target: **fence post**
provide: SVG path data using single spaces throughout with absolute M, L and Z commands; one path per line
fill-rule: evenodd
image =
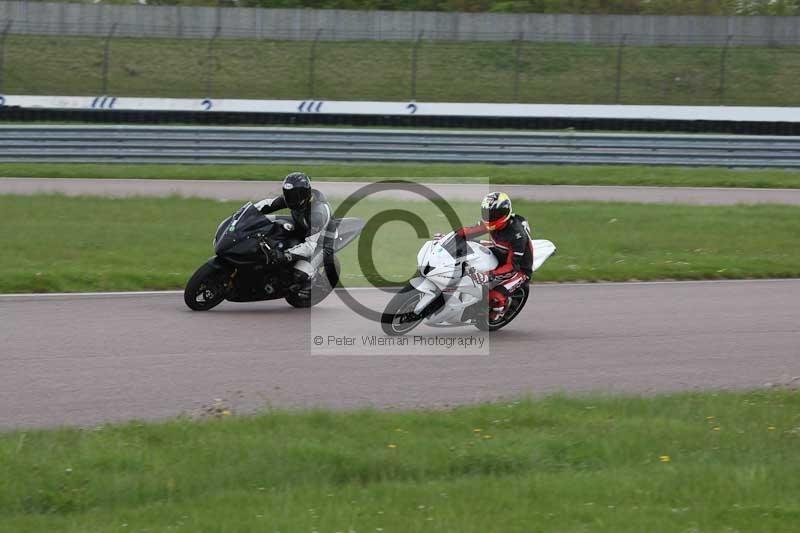
M 11 27 L 13 23 L 13 20 L 9 20 L 6 24 L 2 30 L 2 33 L 0 33 L 0 94 L 3 90 L 4 74 L 5 50 L 6 50 L 5 44 L 6 38 Z
M 323 29 L 321 28 L 316 31 L 310 51 L 309 62 L 309 98 L 313 100 L 316 98 L 315 81 L 315 74 L 316 52 L 319 40 Z
M 411 77 L 411 102 L 416 100 L 417 83 L 418 55 L 422 40 L 424 30 L 419 32 L 419 33 L 413 47 L 412 52 Z
M 724 105 L 726 82 L 726 65 L 729 48 L 733 35 L 728 34 L 726 41 L 721 54 L 720 61 L 719 90 L 719 105 Z
M 514 86 L 514 101 L 519 103 L 520 86 L 521 68 L 521 51 L 524 34 L 524 32 L 520 32 L 515 44 L 515 63 Z
M 115 22 L 106 36 L 104 42 L 104 51 L 102 67 L 102 85 L 100 94 L 104 95 L 108 94 L 108 78 L 110 66 L 110 47 L 112 39 L 117 27 L 117 23 Z
M 628 34 L 623 34 L 621 38 L 617 49 L 616 64 L 616 75 L 615 98 L 615 104 L 620 104 L 621 90 L 622 64 L 623 58 L 623 51 Z
M 214 34 L 209 41 L 207 47 L 207 56 L 206 60 L 207 62 L 206 85 L 206 97 L 211 99 L 213 88 L 214 60 L 214 51 L 213 46 L 220 32 L 219 23 L 215 28 Z

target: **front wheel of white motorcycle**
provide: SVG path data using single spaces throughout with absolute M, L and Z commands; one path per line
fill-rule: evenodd
M 427 315 L 424 311 L 420 314 L 417 314 L 413 311 L 426 294 L 415 289 L 412 285 L 408 284 L 390 300 L 381 317 L 381 327 L 385 334 L 391 336 L 400 336 L 406 334 L 421 324 Z M 432 302 L 426 307 L 431 310 L 431 306 L 437 306 L 440 300 L 444 301 L 441 294 Z
M 509 297 L 508 309 L 501 317 L 491 320 L 489 316 L 488 311 L 478 318 L 474 326 L 483 331 L 496 331 L 504 327 L 517 317 L 523 308 L 529 296 L 529 286 L 524 284 L 513 292 Z

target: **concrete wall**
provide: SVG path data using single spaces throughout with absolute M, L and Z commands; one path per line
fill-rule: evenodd
M 780 122 L 787 123 L 800 123 L 800 107 L 633 105 L 582 105 L 532 104 L 415 102 L 412 108 L 408 102 L 320 101 L 313 101 L 313 106 L 306 100 L 206 99 L 113 97 L 109 96 L 67 96 L 5 95 L 0 105 L 32 109 L 110 110 L 119 111 L 164 111 L 291 114 L 396 116 L 477 117 L 592 119 L 691 121 Z
M 291 40 L 307 40 L 318 36 L 323 40 L 408 40 L 417 38 L 451 40 L 514 40 L 615 43 L 625 34 L 629 44 L 724 44 L 730 35 L 733 45 L 800 45 L 800 17 L 737 17 L 509 14 L 490 14 L 287 9 L 214 8 L 192 7 L 51 3 L 0 0 L 0 33 L 11 21 L 10 32 L 17 33 L 100 36 L 108 33 L 115 24 L 115 36 L 149 37 L 210 38 L 216 34 L 223 38 L 261 38 Z

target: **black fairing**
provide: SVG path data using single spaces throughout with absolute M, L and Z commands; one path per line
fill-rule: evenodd
M 231 288 L 226 296 L 226 300 L 241 302 L 282 298 L 286 296 L 295 280 L 291 263 L 268 264 L 262 243 L 272 248 L 288 249 L 303 241 L 306 236 L 295 230 L 291 215 L 282 216 L 262 215 L 252 203 L 247 203 L 232 216 L 225 219 L 217 229 L 214 241 L 216 256 L 212 261 L 220 268 L 228 270 L 231 274 Z M 355 239 L 363 228 L 364 222 L 356 218 L 335 219 L 332 226 L 336 226 L 337 236 L 332 240 L 323 240 L 323 246 L 336 252 L 340 250 Z
M 221 236 L 226 232 L 233 217 L 232 216 L 223 220 L 219 225 L 215 234 L 214 242 L 215 250 L 216 252 L 216 246 L 218 241 L 220 241 Z
M 266 258 L 261 248 L 262 241 L 271 247 L 282 248 L 288 248 L 302 242 L 302 237 L 295 232 L 291 223 L 291 217 L 285 216 L 263 216 L 252 203 L 248 203 L 221 224 L 217 231 L 214 244 L 216 255 L 237 264 L 256 263 L 264 263 Z

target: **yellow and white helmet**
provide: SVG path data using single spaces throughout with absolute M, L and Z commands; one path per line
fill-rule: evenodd
M 481 214 L 482 222 L 489 231 L 501 230 L 505 227 L 513 214 L 512 209 L 511 200 L 507 194 L 500 192 L 493 192 L 486 195 L 481 204 Z

